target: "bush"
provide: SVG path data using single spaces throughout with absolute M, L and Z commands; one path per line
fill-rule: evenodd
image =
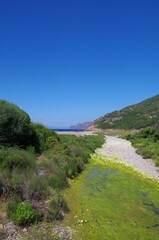
M 155 128 L 145 128 L 147 129 L 143 129 L 140 133 L 140 136 L 144 138 L 146 138 L 153 135 L 155 132 Z
M 137 153 L 143 156 L 143 158 L 151 158 L 155 160 L 155 163 L 158 167 L 159 163 L 159 149 L 158 147 L 159 133 L 158 129 L 150 128 L 146 128 L 135 134 L 130 136 L 129 139 L 134 147 L 137 148 Z
M 56 189 L 57 188 L 62 189 L 67 186 L 68 186 L 68 182 L 65 174 L 63 171 L 59 171 L 56 176 L 48 175 L 47 178 L 47 182 L 49 186 Z
M 38 176 L 36 175 L 32 177 L 30 181 L 28 190 L 29 194 L 29 198 L 32 200 L 41 200 L 46 198 L 49 194 L 48 185 L 46 181 L 46 176 Z
M 39 221 L 41 219 L 42 215 L 41 213 L 37 213 L 33 208 L 31 205 L 32 204 L 25 203 L 22 203 L 18 204 L 16 211 L 12 213 L 11 214 L 10 216 L 13 221 L 18 224 L 23 226 L 28 225 L 29 225 L 34 222 L 37 221 Z
M 17 194 L 22 197 L 23 196 L 24 182 L 24 176 L 19 174 L 19 171 L 14 170 L 11 175 L 7 182 L 5 187 L 8 193 L 15 194 Z
M 31 140 L 31 136 L 33 133 L 33 129 L 32 129 L 29 115 L 15 105 L 7 102 L 7 101 L 0 100 L 0 144 L 4 145 L 8 145 L 12 146 L 16 145 L 25 147 L 25 146 L 29 145 Z
M 65 200 L 62 198 L 60 201 L 60 206 L 66 214 L 67 213 L 69 212 L 69 209 Z
M 155 143 L 157 141 L 159 141 L 159 130 L 157 130 L 154 135 L 154 139 Z
M 138 154 L 142 155 L 144 159 L 147 159 L 152 157 L 152 153 L 150 149 L 148 149 L 142 148 L 144 149 L 140 148 L 142 149 L 139 148 L 137 151 Z
M 0 175 L 0 198 L 1 196 L 2 195 L 4 190 L 3 189 L 3 185 L 4 185 L 2 177 Z
M 8 201 L 7 208 L 7 213 L 8 217 L 11 217 L 12 219 L 12 215 L 14 215 L 16 213 L 18 206 L 21 201 L 22 200 L 18 197 L 20 196 L 16 196 L 14 197 Z
M 59 205 L 57 201 L 53 200 L 52 200 L 50 204 L 50 206 L 48 220 L 55 220 L 59 212 Z
M 12 148 L 4 149 L 6 148 L 1 148 L 0 151 L 0 167 L 6 169 L 6 168 L 12 171 L 14 168 L 19 169 L 23 171 L 26 171 L 26 169 L 35 169 L 36 166 L 35 161 L 35 156 L 33 153 L 25 151 L 26 150 L 20 150 L 17 148 Z
M 37 143 L 37 147 L 40 152 L 41 152 L 50 148 L 54 147 L 59 140 L 59 137 L 58 136 L 54 131 L 49 129 L 41 124 L 37 123 L 33 123 L 32 125 L 35 132 L 34 140 L 36 138 L 38 139 Z M 34 141 L 35 143 L 35 140 Z

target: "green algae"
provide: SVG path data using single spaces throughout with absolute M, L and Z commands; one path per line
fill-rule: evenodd
M 159 233 L 159 183 L 140 174 L 132 169 L 132 168 L 116 162 L 107 161 L 104 159 L 94 156 L 91 160 L 86 169 L 79 177 L 71 181 L 71 186 L 66 193 L 66 199 L 71 212 L 65 217 L 64 224 L 71 227 L 75 230 L 74 237 L 75 240 L 84 239 L 100 240 L 109 239 L 120 239 L 124 240 L 131 239 L 157 240 Z

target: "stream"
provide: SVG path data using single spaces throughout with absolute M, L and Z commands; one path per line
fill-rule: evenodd
M 121 163 L 111 161 L 106 158 L 99 156 L 95 154 L 90 160 L 82 174 L 80 174 L 76 179 L 70 180 L 71 187 L 67 189 L 65 197 L 70 211 L 64 218 L 63 224 L 70 227 L 74 230 L 73 239 L 78 240 L 90 240 L 88 239 L 97 240 L 137 240 L 135 239 L 144 240 L 158 240 L 159 232 L 159 183 L 154 179 L 146 177 L 136 171 L 132 168 Z

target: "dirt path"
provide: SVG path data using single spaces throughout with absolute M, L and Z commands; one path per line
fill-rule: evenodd
M 119 138 L 112 136 L 106 136 L 106 143 L 103 145 L 102 149 L 99 150 L 99 154 L 100 154 L 103 156 L 109 157 L 110 159 L 115 157 L 116 158 L 127 163 L 141 171 L 143 173 L 155 178 L 159 179 L 159 173 L 152 159 L 143 159 L 142 156 L 141 156 L 137 154 L 135 149 L 134 149 L 129 141 Z

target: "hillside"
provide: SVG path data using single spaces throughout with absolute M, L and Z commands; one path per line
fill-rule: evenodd
M 119 111 L 115 111 L 111 113 L 106 114 L 106 115 L 95 120 L 92 124 L 90 128 L 94 127 L 104 129 L 138 129 L 150 126 L 154 126 L 158 124 L 159 122 L 159 95 L 157 95 L 153 97 L 145 100 L 137 104 L 132 105 L 124 108 Z
M 75 125 L 70 126 L 70 129 L 73 129 L 71 130 L 75 129 L 84 130 L 88 128 L 92 123 L 93 122 L 86 122 L 82 123 L 79 123 Z

